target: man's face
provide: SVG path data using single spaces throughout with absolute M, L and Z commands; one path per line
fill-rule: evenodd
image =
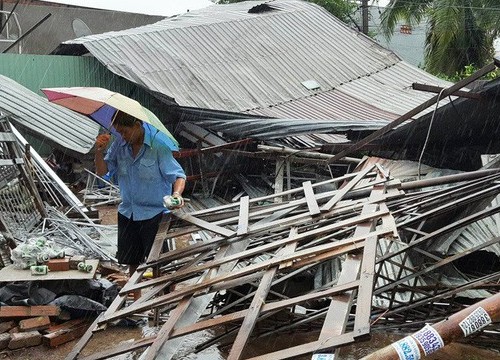
M 116 130 L 127 143 L 132 143 L 136 142 L 140 134 L 139 130 L 140 126 L 139 122 L 135 122 L 133 127 L 116 125 L 114 126 Z

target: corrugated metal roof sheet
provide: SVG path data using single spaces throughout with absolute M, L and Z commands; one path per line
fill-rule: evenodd
M 498 225 L 492 217 L 488 217 L 458 229 L 453 232 L 443 235 L 440 241 L 434 241 L 428 245 L 428 251 L 445 255 L 456 254 L 472 248 L 485 241 L 496 237 L 498 232 Z M 403 160 L 393 160 L 376 157 L 369 157 L 369 163 L 378 163 L 394 177 L 404 182 L 419 180 L 418 175 L 418 162 Z M 422 176 L 421 179 L 429 179 L 449 175 L 462 173 L 462 171 L 447 169 L 441 169 L 421 164 L 420 172 Z M 485 249 L 500 254 L 500 243 L 497 243 Z
M 95 122 L 86 117 L 55 104 L 50 103 L 44 98 L 27 89 L 11 79 L 7 77 L 0 75 L 0 111 L 10 115 L 16 126 L 31 133 L 38 134 L 60 145 L 65 148 L 81 153 L 86 153 L 93 147 L 99 128 Z
M 224 5 L 216 5 L 135 29 L 90 36 L 65 42 L 67 48 L 82 43 L 89 51 L 112 71 L 148 88 L 173 97 L 179 105 L 273 116 L 353 119 L 392 120 L 434 95 L 411 90 L 412 82 L 421 82 L 441 86 L 450 85 L 406 63 L 392 52 L 381 47 L 371 39 L 348 27 L 321 7 L 311 3 L 293 0 L 277 0 L 264 3 L 272 11 L 248 12 L 262 3 L 254 1 Z M 309 90 L 301 83 L 312 79 L 320 85 L 319 89 Z
M 386 125 L 386 121 L 373 121 L 369 122 L 363 121 L 322 120 L 300 119 L 258 119 L 253 118 L 249 119 L 219 120 L 214 119 L 197 121 L 197 125 L 215 132 L 222 133 L 230 138 L 235 139 L 250 137 L 255 139 L 262 140 L 280 139 L 285 137 L 299 135 L 314 133 L 327 133 L 331 132 L 344 133 L 350 130 L 359 131 L 373 131 Z
M 325 119 L 364 121 L 371 121 L 375 120 L 388 122 L 396 119 L 398 115 L 378 108 L 343 92 L 340 90 L 335 89 L 325 92 L 291 101 L 271 107 L 255 109 L 248 111 L 249 114 L 256 115 L 283 118 L 302 118 Z

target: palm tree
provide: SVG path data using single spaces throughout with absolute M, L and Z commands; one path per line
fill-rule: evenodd
M 500 22 L 500 4 L 498 0 L 391 0 L 381 17 L 384 34 L 389 38 L 393 33 L 398 21 L 406 21 L 408 25 L 414 25 L 426 19 L 428 23 L 425 46 L 425 69 L 431 73 L 452 76 L 463 71 L 466 66 L 472 65 L 476 67 L 481 67 L 491 61 L 494 52 L 493 41 L 498 35 L 498 26 Z

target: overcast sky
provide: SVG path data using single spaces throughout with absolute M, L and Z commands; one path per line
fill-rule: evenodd
M 151 15 L 168 16 L 184 13 L 188 10 L 195 10 L 213 4 L 210 0 L 49 0 L 41 0 L 48 2 L 79 6 L 100 9 L 113 10 L 136 13 Z
M 169 16 L 184 13 L 188 10 L 193 10 L 205 7 L 214 4 L 209 0 L 41 0 L 43 1 L 101 9 L 112 10 L 152 15 Z M 382 6 L 387 5 L 390 0 L 369 0 L 369 4 L 377 5 Z

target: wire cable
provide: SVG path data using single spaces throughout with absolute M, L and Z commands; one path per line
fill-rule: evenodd
M 421 178 L 421 163 L 430 135 L 431 130 L 435 116 L 436 113 L 438 108 L 439 102 L 441 99 L 442 93 L 444 92 L 445 88 L 443 88 L 439 93 L 437 98 L 436 105 L 431 118 L 426 137 L 418 162 L 418 180 L 422 179 Z

